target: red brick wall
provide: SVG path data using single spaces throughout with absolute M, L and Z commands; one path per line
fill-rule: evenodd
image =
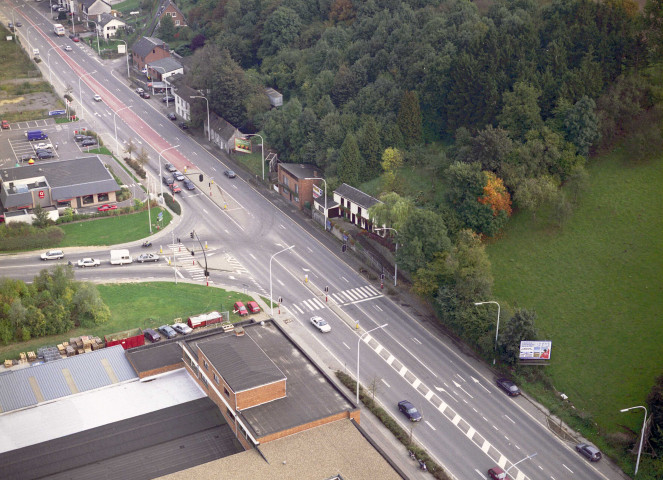
M 315 421 L 300 425 L 293 428 L 265 436 L 257 439 L 261 444 L 265 443 L 294 434 L 319 426 L 343 419 L 352 418 L 359 424 L 360 422 L 360 409 L 354 409 L 356 410 L 341 412 L 331 416 L 319 419 Z
M 257 388 L 242 392 L 237 394 L 237 406 L 240 411 L 250 407 L 262 404 L 280 398 L 284 398 L 286 394 L 286 380 L 284 380 Z

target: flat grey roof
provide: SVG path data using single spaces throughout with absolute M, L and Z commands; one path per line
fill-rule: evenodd
M 315 177 L 322 178 L 322 169 L 316 166 L 311 164 L 295 163 L 279 163 L 278 166 L 289 173 L 296 178 L 300 179 L 307 178 Z
M 126 351 L 126 357 L 139 375 L 140 373 L 154 370 L 171 365 L 182 364 L 182 348 L 178 343 L 178 339 L 167 340 L 162 336 L 162 340 L 154 344 L 136 348 Z
M 237 393 L 286 379 L 285 375 L 268 355 L 262 350 L 251 336 L 247 335 L 238 336 L 233 333 L 224 335 L 215 335 L 210 338 L 194 342 L 187 342 L 194 346 L 198 346 L 203 353 L 210 361 L 212 365 L 221 375 L 233 391 Z
M 3 479 L 41 478 L 47 476 L 52 479 L 95 479 L 102 478 L 149 479 L 185 469 L 240 452 L 244 450 L 225 421 L 218 408 L 208 397 L 195 400 L 27 447 L 0 454 L 0 463 Z
M 130 380 L 137 379 L 136 374 L 126 358 L 122 346 L 118 345 L 80 355 L 33 366 L 0 373 L 0 413 L 35 405 L 44 402 Z

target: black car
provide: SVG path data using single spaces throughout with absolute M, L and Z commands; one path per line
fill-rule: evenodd
M 193 190 L 195 189 L 195 185 L 191 180 L 187 179 L 183 182 L 184 187 L 189 190 Z
M 175 100 L 176 99 L 172 96 L 166 96 L 162 98 L 162 102 L 166 103 L 167 102 L 174 102 Z
M 164 166 L 164 168 L 168 171 L 172 173 L 173 172 L 177 171 L 177 168 L 173 165 L 169 163 L 166 163 Z
M 418 422 L 422 419 L 421 415 L 411 402 L 407 401 L 408 400 L 404 400 L 398 403 L 399 410 L 408 417 L 408 419 L 414 422 Z
M 74 140 L 77 142 L 79 142 L 92 137 L 86 136 L 88 135 L 79 134 L 75 134 L 74 136 Z
M 229 178 L 235 178 L 236 176 L 236 174 L 231 170 L 225 170 L 223 174 Z
M 145 92 L 143 92 L 139 94 L 143 99 L 147 99 L 151 98 L 149 93 Z
M 84 140 L 79 144 L 83 147 L 90 146 L 98 145 L 96 139 L 92 138 L 89 138 Z
M 45 151 L 41 151 L 37 153 L 37 157 L 40 159 L 44 159 L 53 158 L 55 155 L 51 152 Z
M 172 113 L 168 113 L 167 116 L 170 120 L 174 121 L 178 119 L 177 118 L 175 114 L 171 112 Z
M 602 457 L 601 451 L 595 447 L 591 445 L 582 443 L 577 445 L 576 446 L 576 450 L 583 455 L 593 462 L 599 461 Z
M 189 128 L 187 123 L 185 122 L 180 122 L 179 125 L 180 128 L 184 130 L 188 129 Z
M 16 22 L 16 27 L 22 27 L 22 23 L 20 22 Z
M 169 187 L 174 184 L 174 179 L 165 175 L 163 177 L 163 183 Z
M 500 378 L 496 380 L 497 386 L 501 388 L 510 396 L 517 396 L 521 394 L 520 390 L 515 384 L 515 383 L 508 379 L 504 378 Z

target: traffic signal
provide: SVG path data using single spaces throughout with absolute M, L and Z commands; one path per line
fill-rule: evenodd
M 195 251 L 191 250 L 191 255 L 194 256 L 195 256 Z
M 203 182 L 203 174 L 199 174 L 199 181 L 202 182 Z
M 192 232 L 194 231 L 190 232 L 190 238 L 193 239 L 194 237 L 194 232 Z

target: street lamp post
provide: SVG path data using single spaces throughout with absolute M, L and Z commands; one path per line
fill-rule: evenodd
M 622 409 L 619 411 L 623 413 L 635 409 L 644 409 L 645 413 L 643 421 L 643 424 L 641 432 L 641 436 L 636 464 L 634 476 L 637 475 L 642 448 L 644 440 L 644 434 L 646 426 L 647 416 L 647 410 L 645 406 L 636 406 L 628 408 Z
M 305 180 L 322 180 L 324 183 L 324 189 L 325 187 L 324 194 L 324 202 L 325 212 L 324 216 L 326 221 L 327 215 L 327 184 L 325 179 L 320 177 L 310 177 L 302 179 Z M 326 223 L 325 225 L 325 230 L 326 228 Z M 264 165 L 264 160 L 263 163 Z
M 479 305 L 488 304 L 496 304 L 498 307 L 497 323 L 496 330 L 495 342 L 494 349 L 495 353 L 493 363 L 494 366 L 496 362 L 496 354 L 498 335 L 499 328 L 500 312 L 500 306 L 498 302 L 494 301 L 486 301 L 484 302 L 475 302 L 474 305 L 479 306 Z
M 365 332 L 360 336 L 358 340 L 357 359 L 357 364 L 356 387 L 356 403 L 358 407 L 359 405 L 359 357 L 361 341 L 364 336 L 377 329 L 385 328 L 389 324 L 385 324 L 373 328 Z
M 262 179 L 264 182 L 264 140 L 262 136 L 258 134 L 246 134 L 244 135 L 248 137 L 253 136 L 258 136 L 261 140 L 261 156 L 262 162 L 261 160 L 262 168 Z
M 537 455 L 537 452 L 531 454 L 515 463 L 510 466 L 505 472 L 505 474 L 508 474 L 509 470 L 518 464 L 533 457 Z
M 174 146 L 166 148 L 159 153 L 159 174 L 161 189 L 161 197 L 163 200 L 163 184 L 161 160 L 162 155 L 165 151 L 176 148 L 180 146 L 180 144 Z
M 291 246 L 281 250 L 277 252 L 270 257 L 269 268 L 270 290 L 270 300 L 271 314 L 273 317 L 273 306 L 272 285 L 272 261 L 275 256 L 279 254 L 294 248 L 295 246 L 296 245 L 291 245 Z
M 97 37 L 97 41 L 98 53 L 99 57 L 101 57 L 100 53 L 99 36 L 99 30 L 97 22 L 93 21 L 88 18 L 88 22 L 94 23 Z
M 211 128 L 209 110 L 209 104 L 208 100 L 205 96 L 199 95 L 201 96 L 191 96 L 191 98 L 201 98 L 206 100 L 207 111 L 207 115 L 208 135 L 208 142 L 212 141 L 211 140 Z
M 397 265 L 396 258 L 398 246 L 398 242 L 396 240 L 395 247 L 395 253 L 394 262 L 395 266 L 394 281 L 394 285 L 396 288 L 397 284 Z M 396 229 L 388 227 L 380 227 L 380 228 L 373 229 L 377 231 L 382 230 L 393 230 L 398 236 L 398 232 Z
M 117 136 L 116 117 L 119 112 L 124 109 L 130 108 L 133 106 L 125 106 L 116 111 L 113 112 L 114 114 L 113 118 L 114 122 L 114 131 L 116 143 L 116 149 L 118 156 L 120 155 L 119 148 L 119 144 Z

